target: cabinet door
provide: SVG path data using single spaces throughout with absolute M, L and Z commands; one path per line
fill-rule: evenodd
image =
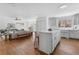
M 74 17 L 74 25 L 79 25 L 79 14 L 75 14 Z
M 57 34 L 53 36 L 53 44 L 55 45 L 52 45 L 55 50 L 55 48 L 56 46 L 58 42 L 57 43 L 58 39 L 57 41 L 58 37 L 57 39 Z
M 79 30 L 75 30 L 74 33 L 74 38 L 75 38 L 79 39 Z
M 75 38 L 79 39 L 79 30 L 74 30 L 70 31 L 70 38 Z
M 36 31 L 42 31 L 47 30 L 47 24 L 46 17 L 39 17 L 38 19 L 37 17 L 36 26 Z
M 49 28 L 56 27 L 57 27 L 56 18 L 54 17 L 49 17 L 48 23 L 49 27 Z
M 52 53 L 51 52 L 51 43 L 52 35 L 48 33 L 46 33 L 40 32 L 39 35 L 39 50 L 40 50 L 48 54 Z
M 60 31 L 58 30 L 55 32 L 53 32 L 52 39 L 53 37 L 52 42 L 52 48 L 53 46 L 52 53 L 53 51 L 57 45 L 60 40 Z
M 61 33 L 61 37 L 67 37 L 68 38 L 69 37 L 69 33 L 68 30 L 62 30 Z

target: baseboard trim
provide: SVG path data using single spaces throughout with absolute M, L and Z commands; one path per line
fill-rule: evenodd
M 75 39 L 79 40 L 78 38 L 71 38 L 71 37 L 68 39 Z M 60 37 L 66 39 L 68 38 L 66 37 Z

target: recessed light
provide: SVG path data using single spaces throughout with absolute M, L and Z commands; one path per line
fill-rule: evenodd
M 59 7 L 60 8 L 62 9 L 67 7 L 68 6 L 64 4 Z

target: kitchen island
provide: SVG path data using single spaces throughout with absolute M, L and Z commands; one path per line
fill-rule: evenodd
M 35 42 L 35 48 L 39 49 L 38 50 L 43 52 L 47 54 L 51 54 L 53 52 L 57 45 L 60 41 L 60 30 L 55 30 L 51 31 L 42 31 L 34 33 L 36 34 L 35 37 L 36 35 Z

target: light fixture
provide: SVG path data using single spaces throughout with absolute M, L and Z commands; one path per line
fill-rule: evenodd
M 15 20 L 21 20 L 21 18 L 16 17 Z
M 61 8 L 62 9 L 67 7 L 67 5 L 65 4 L 62 5 L 58 8 Z

